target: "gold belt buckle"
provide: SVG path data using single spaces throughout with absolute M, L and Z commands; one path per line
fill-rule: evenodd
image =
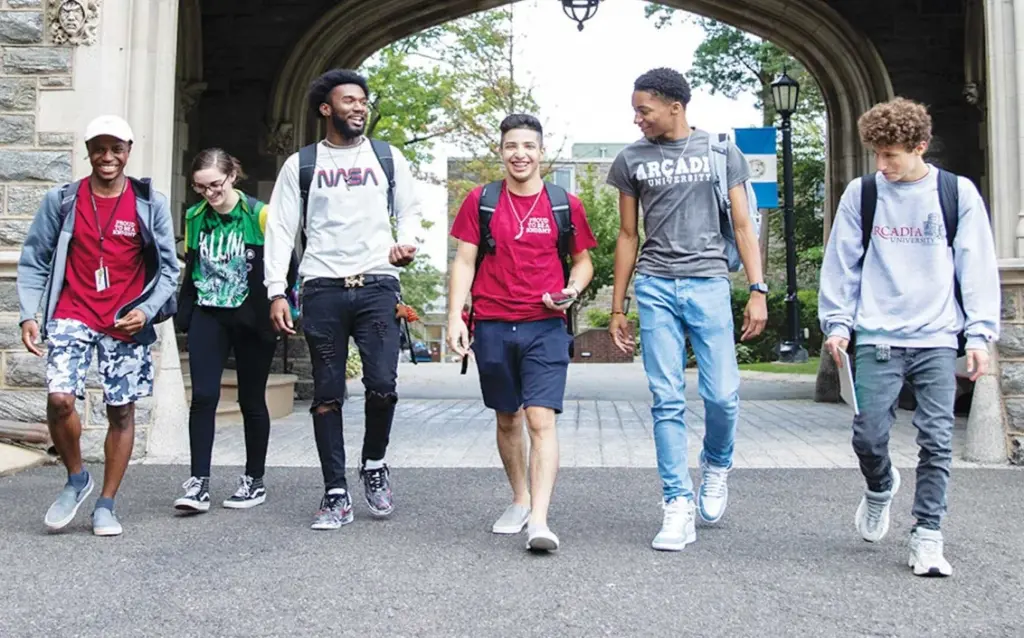
M 360 275 L 350 276 L 344 278 L 344 286 L 348 288 L 357 287 L 363 287 L 365 284 L 364 277 L 361 273 Z

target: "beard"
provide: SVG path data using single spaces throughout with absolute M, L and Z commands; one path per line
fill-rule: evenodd
M 345 139 L 354 139 L 362 135 L 365 128 L 365 124 L 357 128 L 352 127 L 347 121 L 335 113 L 332 113 L 331 118 L 334 127 Z

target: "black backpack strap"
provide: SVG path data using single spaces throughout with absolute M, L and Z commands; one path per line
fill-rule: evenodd
M 551 205 L 557 229 L 557 244 L 559 257 L 563 272 L 563 280 L 567 285 L 571 269 L 571 241 L 574 235 L 574 228 L 571 218 L 571 209 L 568 194 L 563 188 L 545 181 L 545 189 Z M 567 330 L 570 335 L 574 335 L 574 326 L 573 313 L 570 308 L 566 313 Z M 574 354 L 574 341 L 570 341 L 569 349 L 570 359 Z
M 958 178 L 956 174 L 940 169 L 938 173 L 939 187 L 939 199 L 944 221 L 948 246 L 952 248 L 958 230 L 959 212 Z
M 303 248 L 305 248 L 306 242 L 306 226 L 309 192 L 315 171 L 317 152 L 317 144 L 315 143 L 300 148 L 299 153 L 299 185 L 301 204 L 301 225 L 300 229 Z
M 395 203 L 395 167 L 391 144 L 384 141 L 370 138 L 372 148 L 383 170 L 388 183 L 387 199 L 389 216 L 395 217 L 394 201 Z
M 571 255 L 571 240 L 574 234 L 574 229 L 571 219 L 571 213 L 568 193 L 561 187 L 545 181 L 545 189 L 552 207 L 558 233 L 557 242 L 559 257 L 564 263 Z
M 496 250 L 496 244 L 490 229 L 490 223 L 498 204 L 504 180 L 497 180 L 485 185 L 481 192 L 478 209 L 479 213 L 479 219 L 480 241 L 478 246 L 477 265 L 478 269 L 484 254 L 494 254 Z
M 862 245 L 862 260 L 866 254 L 870 241 L 873 228 L 873 224 L 877 203 L 877 184 L 875 174 L 861 176 L 861 205 Z
M 478 205 L 479 227 L 480 238 L 478 248 L 474 273 L 474 283 L 484 258 L 488 254 L 493 254 L 496 250 L 496 244 L 490 229 L 490 224 L 499 201 L 501 190 L 504 180 L 497 180 L 487 184 L 483 187 Z M 467 329 L 472 329 L 475 311 L 475 305 L 470 305 Z M 462 363 L 461 374 L 466 374 L 468 367 L 468 357 L 463 357 Z
M 958 229 L 959 217 L 959 188 L 957 175 L 948 171 L 939 169 L 938 176 L 939 198 L 945 229 L 947 244 L 951 251 L 951 255 L 955 258 L 953 246 Z M 964 314 L 962 292 L 960 283 L 955 271 L 955 260 L 954 262 L 954 295 L 956 303 Z M 966 352 L 966 337 L 962 331 L 958 336 L 958 356 L 963 356 Z

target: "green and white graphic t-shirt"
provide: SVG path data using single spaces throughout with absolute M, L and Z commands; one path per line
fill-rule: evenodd
M 197 303 L 201 306 L 221 308 L 238 308 L 246 299 L 249 293 L 245 238 L 245 226 L 241 201 L 229 214 L 219 214 L 211 207 L 207 207 L 201 222 L 197 239 L 198 253 L 193 278 L 197 293 Z

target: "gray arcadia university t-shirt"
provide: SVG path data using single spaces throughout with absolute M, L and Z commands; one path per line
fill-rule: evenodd
M 692 131 L 690 136 L 681 140 L 654 142 L 644 138 L 623 149 L 614 160 L 606 183 L 639 200 L 646 237 L 637 262 L 637 272 L 652 276 L 671 278 L 728 276 L 728 266 L 725 254 L 725 241 L 720 232 L 719 215 L 711 181 L 709 152 L 710 134 L 704 131 Z M 749 179 L 749 169 L 745 156 L 730 142 L 727 162 L 728 188 L 732 187 Z

